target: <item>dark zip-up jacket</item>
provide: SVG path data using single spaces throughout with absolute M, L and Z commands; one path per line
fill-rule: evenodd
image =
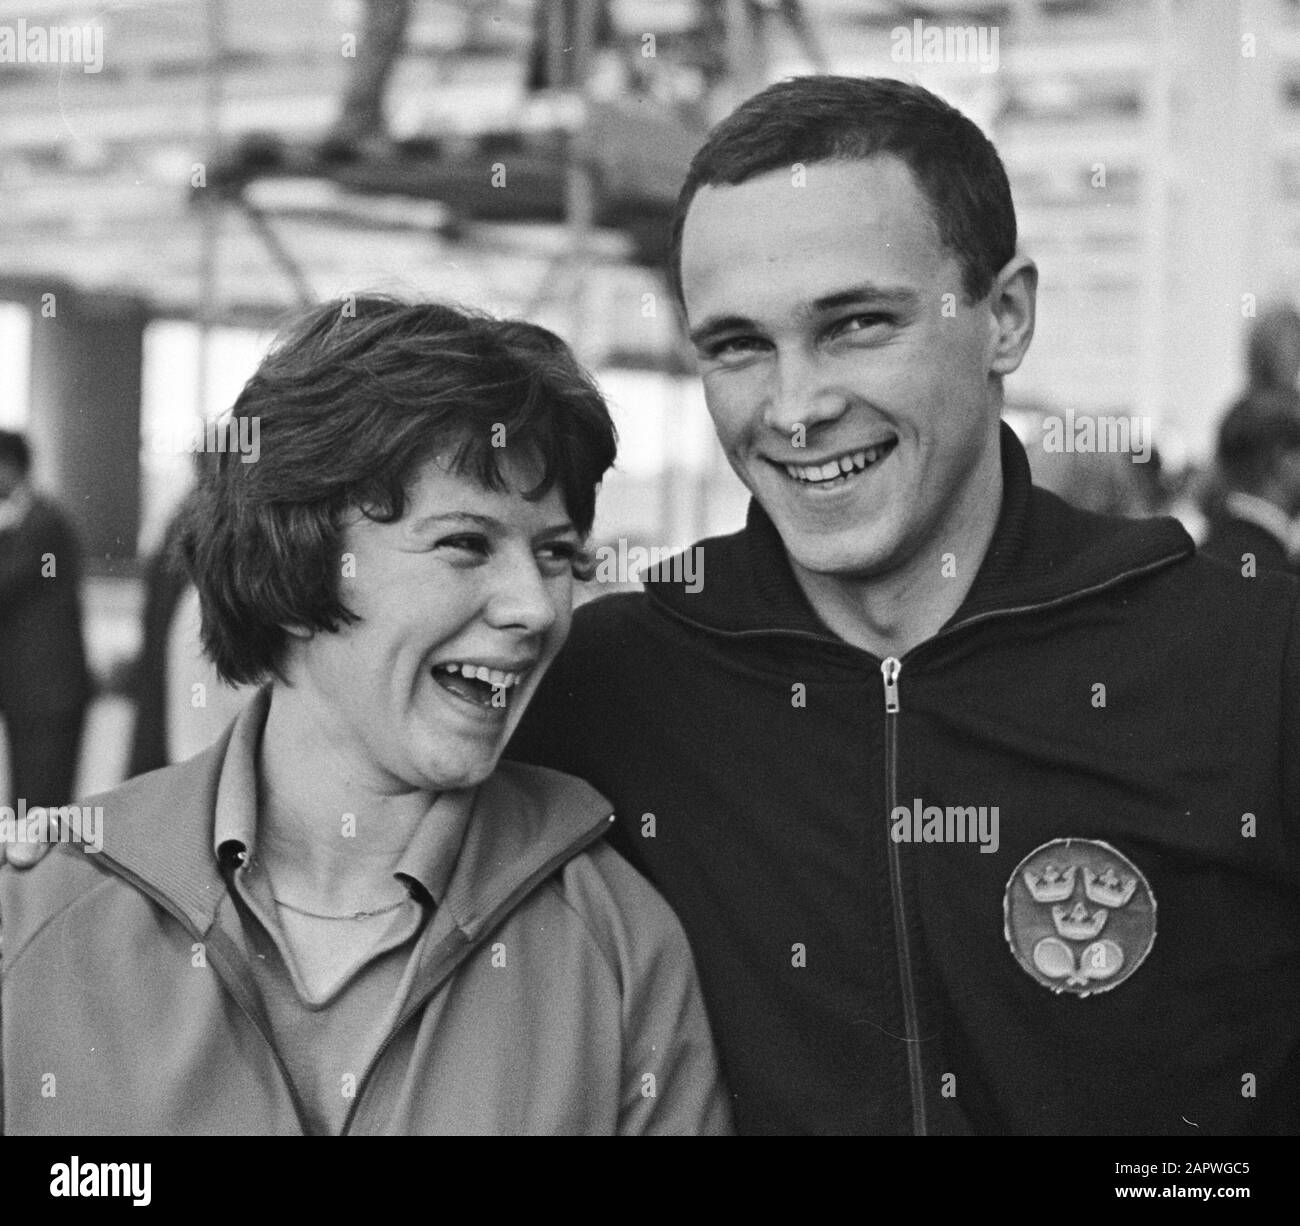
M 772 522 L 754 505 L 744 531 L 702 543 L 703 583 L 650 582 L 647 592 L 601 598 L 578 611 L 570 640 L 533 703 L 509 752 L 587 778 L 615 802 L 618 847 L 650 877 L 678 913 L 693 947 L 741 1132 L 1167 1134 L 1294 1132 L 1300 1123 L 1300 828 L 1300 629 L 1295 582 L 1277 574 L 1252 578 L 1199 555 L 1177 522 L 1096 517 L 1032 486 L 1023 448 L 1003 427 L 1004 499 L 991 547 L 961 608 L 940 632 L 896 660 L 883 660 L 838 640 L 817 618 L 800 591 Z M 998 842 L 922 841 L 929 807 L 997 817 Z

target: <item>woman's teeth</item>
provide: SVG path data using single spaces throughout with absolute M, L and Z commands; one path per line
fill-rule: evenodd
M 510 691 L 522 681 L 524 673 L 493 669 L 486 666 L 461 662 L 450 662 L 433 666 L 432 673 L 435 681 L 450 693 L 479 707 L 505 709 L 508 704 Z
M 510 688 L 519 684 L 522 679 L 522 673 L 500 671 L 471 663 L 451 662 L 435 665 L 435 671 L 453 675 L 459 674 L 467 678 L 484 682 L 495 688 Z
M 820 465 L 808 466 L 782 465 L 791 478 L 805 482 L 825 482 L 839 479 L 847 475 L 862 471 L 892 449 L 892 441 L 884 444 L 845 455 Z

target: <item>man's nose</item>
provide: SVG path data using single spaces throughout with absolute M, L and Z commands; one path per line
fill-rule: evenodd
M 534 635 L 545 633 L 555 624 L 557 613 L 554 600 L 536 559 L 529 549 L 501 563 L 497 570 L 494 588 L 487 605 L 487 621 L 496 628 L 518 629 Z
M 783 355 L 776 364 L 773 382 L 769 389 L 764 409 L 764 423 L 789 441 L 793 439 L 798 443 L 799 428 L 808 433 L 816 426 L 835 420 L 844 412 L 848 401 L 846 391 L 832 380 L 823 364 L 813 357 Z

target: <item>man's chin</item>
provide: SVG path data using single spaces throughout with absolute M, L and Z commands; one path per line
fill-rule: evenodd
M 783 534 L 782 539 L 795 569 L 809 575 L 849 582 L 875 579 L 887 574 L 894 569 L 896 553 L 893 542 L 879 539 L 864 540 L 860 537 L 853 539 L 802 538 L 797 534 Z

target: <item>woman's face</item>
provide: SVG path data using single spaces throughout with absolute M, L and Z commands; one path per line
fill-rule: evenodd
M 518 491 L 530 487 L 533 474 L 506 460 L 501 466 L 507 490 L 497 493 L 443 467 L 436 458 L 419 469 L 402 519 L 383 525 L 357 514 L 343 530 L 340 564 L 340 598 L 361 619 L 335 632 L 291 637 L 287 676 L 326 739 L 325 748 L 356 783 L 389 794 L 409 789 L 445 790 L 476 785 L 490 774 L 541 678 L 568 635 L 572 601 L 572 559 L 582 543 L 556 489 L 538 501 L 526 501 Z

